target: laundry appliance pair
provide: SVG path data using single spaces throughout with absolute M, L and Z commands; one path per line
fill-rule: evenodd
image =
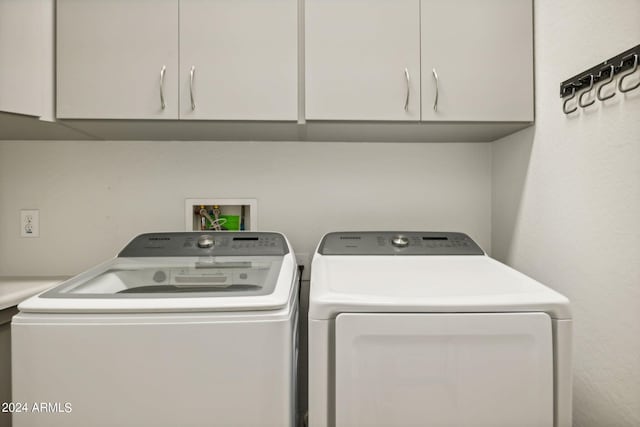
M 115 258 L 21 304 L 12 324 L 13 358 L 13 400 L 28 405 L 45 404 L 13 415 L 14 426 L 193 426 L 292 427 L 304 419 L 295 415 L 298 340 L 298 272 L 293 251 L 282 233 L 224 232 L 220 233 L 157 233 L 138 236 Z M 571 318 L 566 298 L 487 256 L 468 236 L 459 233 L 339 232 L 324 236 L 312 262 L 309 309 L 309 426 L 314 427 L 399 426 L 511 426 L 564 427 L 571 424 Z

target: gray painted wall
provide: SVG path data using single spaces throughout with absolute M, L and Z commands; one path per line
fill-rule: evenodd
M 39 142 L 0 142 L 0 275 L 72 275 L 113 256 L 136 234 L 152 231 L 184 231 L 184 198 L 258 198 L 259 230 L 274 230 L 286 233 L 297 252 L 311 254 L 323 234 L 333 230 L 356 229 L 455 230 L 467 232 L 486 250 L 490 251 L 491 179 L 491 146 L 487 143 L 373 143 L 248 142 L 134 142 L 75 141 Z M 19 209 L 40 209 L 40 238 L 20 238 Z
M 536 126 L 493 143 L 493 190 L 492 243 L 494 256 L 567 295 L 572 302 L 575 319 L 574 375 L 574 423 L 575 427 L 640 426 L 640 90 L 607 101 L 568 116 L 563 115 L 558 94 L 560 82 L 638 44 L 640 40 L 640 3 L 636 0 L 618 0 L 614 2 L 567 0 L 540 0 L 535 2 Z M 640 77 L 639 73 L 627 83 L 632 84 Z

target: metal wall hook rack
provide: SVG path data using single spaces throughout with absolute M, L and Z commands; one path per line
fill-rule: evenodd
M 628 70 L 635 70 L 638 66 L 638 56 L 640 56 L 640 44 L 619 54 L 570 78 L 562 82 L 560 86 L 560 98 L 572 97 L 568 99 L 573 99 L 576 93 L 587 88 L 591 89 L 595 85 L 600 82 L 604 82 L 603 86 L 609 84 L 615 76 Z M 603 97 L 599 87 L 597 94 L 597 98 L 602 101 L 613 97 L 616 93 Z M 563 111 L 567 114 L 576 110 L 575 109 L 567 110 L 565 101 L 563 104 Z M 639 85 L 635 85 L 620 91 L 627 92 L 636 89 Z M 579 106 L 586 107 L 594 102 L 590 102 Z M 633 72 L 625 73 L 625 77 L 631 74 Z M 582 99 L 583 94 L 578 98 Z
M 560 86 L 560 97 L 563 98 L 572 94 L 573 88 L 579 90 L 589 85 L 591 76 L 593 75 L 593 83 L 595 84 L 611 77 L 611 65 L 613 65 L 613 76 L 617 75 L 634 67 L 634 54 L 640 55 L 640 44 L 578 74 L 562 82 Z

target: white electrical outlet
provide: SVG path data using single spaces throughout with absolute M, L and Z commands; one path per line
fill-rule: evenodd
M 39 237 L 39 210 L 20 210 L 20 229 L 21 237 Z

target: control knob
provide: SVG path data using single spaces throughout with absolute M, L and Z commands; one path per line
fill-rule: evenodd
M 391 241 L 392 245 L 398 248 L 403 248 L 409 245 L 409 239 L 405 236 L 399 235 L 397 235 L 393 237 Z
M 214 246 L 214 240 L 213 236 L 209 235 L 203 235 L 198 238 L 197 244 L 199 248 L 210 248 Z

